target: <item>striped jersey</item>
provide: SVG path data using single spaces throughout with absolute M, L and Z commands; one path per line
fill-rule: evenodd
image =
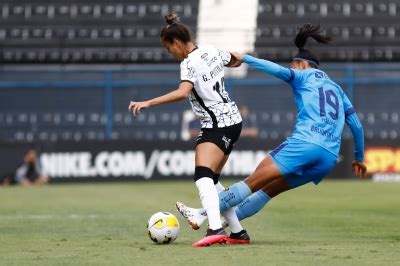
M 181 74 L 181 82 L 192 82 L 193 88 L 189 96 L 189 99 L 194 112 L 200 119 L 203 128 L 221 128 L 226 127 L 240 123 L 242 119 L 237 106 L 230 98 L 225 88 L 224 81 L 224 66 L 229 64 L 231 57 L 230 53 L 218 49 L 209 45 L 197 47 L 190 53 L 187 58 L 182 61 L 180 66 Z

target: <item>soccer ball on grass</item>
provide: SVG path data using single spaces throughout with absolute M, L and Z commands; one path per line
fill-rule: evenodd
M 153 214 L 148 221 L 147 226 L 148 235 L 152 241 L 158 244 L 168 244 L 173 242 L 177 238 L 180 229 L 180 225 L 178 219 L 172 214 L 168 212 L 158 212 Z

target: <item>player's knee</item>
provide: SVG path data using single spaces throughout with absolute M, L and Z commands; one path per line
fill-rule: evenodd
M 206 177 L 210 178 L 214 180 L 214 174 L 215 174 L 210 168 L 202 166 L 197 166 L 195 167 L 195 171 L 194 180 L 195 182 L 201 178 Z

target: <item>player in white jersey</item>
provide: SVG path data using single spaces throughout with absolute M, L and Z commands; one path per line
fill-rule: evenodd
M 183 61 L 181 64 L 181 81 L 191 83 L 193 87 L 189 97 L 194 112 L 201 120 L 202 128 L 223 128 L 240 123 L 242 120 L 236 104 L 230 100 L 229 96 L 224 87 L 224 66 L 229 64 L 232 57 L 230 53 L 219 50 L 212 46 L 200 46 L 194 48 Z
M 219 180 L 219 176 L 232 150 L 233 146 L 240 136 L 242 121 L 239 111 L 236 105 L 229 97 L 224 85 L 224 67 L 237 63 L 235 58 L 230 53 L 222 51 L 212 46 L 196 46 L 192 40 L 190 30 L 180 22 L 176 13 L 172 12 L 165 17 L 167 24 L 161 31 L 161 41 L 164 47 L 181 62 L 181 80 L 178 89 L 159 97 L 139 102 L 131 101 L 128 108 L 135 115 L 143 109 L 153 106 L 181 100 L 189 98 L 194 112 L 200 118 L 202 127 L 197 139 L 195 157 L 195 182 L 198 189 L 201 202 L 208 216 L 209 226 L 205 237 L 192 245 L 196 247 L 209 246 L 217 243 L 244 244 L 249 243 L 250 239 L 246 232 L 241 226 L 234 210 L 230 209 L 222 214 L 227 220 L 232 231 L 229 238 L 222 227 L 220 217 L 218 193 L 224 189 Z

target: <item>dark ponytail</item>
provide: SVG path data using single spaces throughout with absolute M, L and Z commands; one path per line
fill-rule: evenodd
M 167 24 L 161 31 L 160 37 L 163 43 L 164 42 L 172 43 L 174 39 L 177 39 L 185 43 L 192 41 L 192 35 L 188 27 L 187 27 L 182 23 L 181 23 L 178 15 L 174 12 L 170 12 L 169 14 L 164 17 L 165 21 Z
M 317 42 L 326 44 L 332 41 L 331 37 L 323 34 L 320 25 L 304 24 L 299 30 L 294 40 L 295 44 L 299 50 L 298 54 L 292 59 L 304 60 L 308 61 L 313 64 L 317 66 L 319 65 L 319 60 L 317 56 L 310 51 L 303 48 L 307 44 L 307 39 L 310 37 L 316 40 Z

